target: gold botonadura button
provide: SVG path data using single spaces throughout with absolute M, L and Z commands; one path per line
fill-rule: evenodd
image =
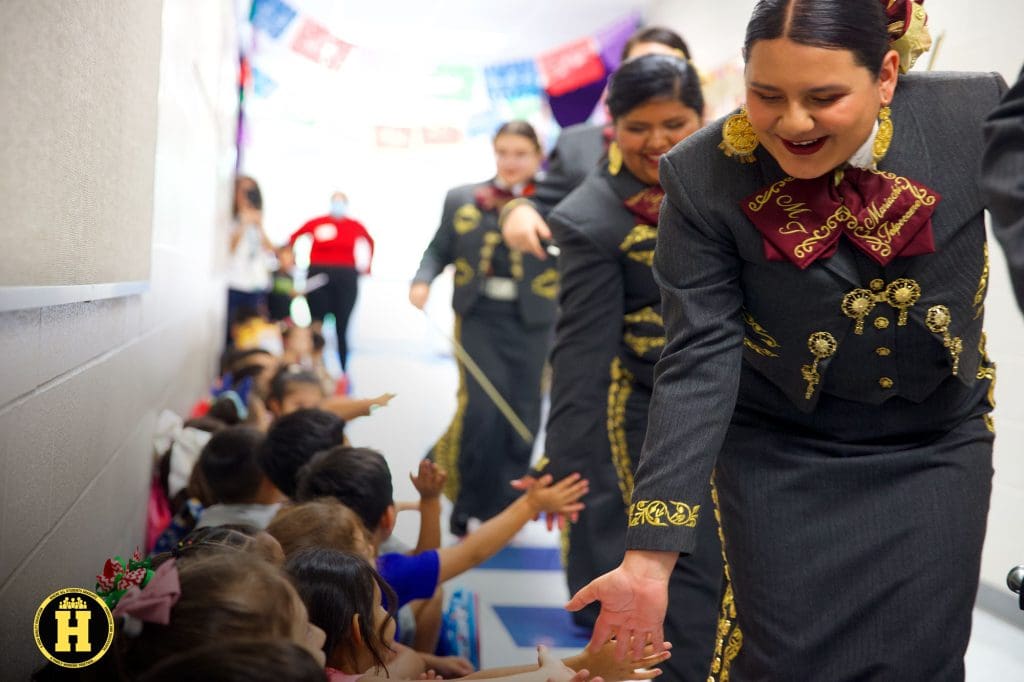
M 893 388 L 895 382 L 891 378 L 887 377 L 882 377 L 877 381 L 880 387 L 887 390 Z
M 880 279 L 874 279 L 870 281 L 869 285 L 872 290 L 877 292 L 882 290 L 885 288 L 885 284 L 884 280 Z
M 876 329 L 883 330 L 889 327 L 890 322 L 887 318 L 879 316 L 874 321 L 874 325 Z
M 892 353 L 891 349 L 883 346 L 884 347 L 878 347 L 875 351 L 878 356 L 883 357 L 889 357 Z

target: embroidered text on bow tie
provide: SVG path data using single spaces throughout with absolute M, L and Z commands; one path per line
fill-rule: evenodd
M 745 199 L 740 206 L 764 237 L 767 260 L 789 260 L 803 270 L 819 258 L 827 258 L 834 254 L 842 234 L 879 264 L 886 265 L 896 256 L 908 257 L 935 252 L 931 217 L 941 197 L 930 189 L 912 180 L 886 172 L 852 168 L 808 181 L 788 177 Z

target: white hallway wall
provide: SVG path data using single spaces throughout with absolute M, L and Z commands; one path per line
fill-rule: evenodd
M 995 466 L 994 490 L 982 566 L 982 582 L 1012 602 L 1014 597 L 1005 589 L 1005 576 L 1010 567 L 1024 562 L 1024 546 L 1021 542 L 1020 520 L 1024 510 L 1024 388 L 1024 318 L 1014 301 L 1001 251 L 994 246 L 986 318 L 990 354 L 998 361 Z M 1000 72 L 1009 84 L 1015 81 L 1024 62 L 1024 49 L 1018 32 L 1024 24 L 1024 4 L 1017 0 L 984 0 L 968 3 L 957 0 L 927 0 L 932 36 L 944 38 L 935 58 L 935 70 L 990 71 Z M 666 25 L 680 31 L 689 42 L 698 66 L 709 68 L 739 57 L 747 21 L 755 0 L 720 0 L 714 3 L 671 0 L 654 0 L 646 16 L 648 23 Z M 923 68 L 930 56 L 926 54 L 916 69 Z
M 36 0 L 28 12 L 21 3 L 5 3 L 3 24 L 10 35 L 49 36 L 67 48 L 62 54 L 45 41 L 35 43 L 33 90 L 66 93 L 73 88 L 51 88 L 46 78 L 79 78 L 77 100 L 53 102 L 57 107 L 75 107 L 76 139 L 41 115 L 34 123 L 41 139 L 75 139 L 84 149 L 103 144 L 131 148 L 139 165 L 153 169 L 120 190 L 152 202 L 153 237 L 150 290 L 143 295 L 0 314 L 0 642 L 0 680 L 22 679 L 43 661 L 32 640 L 32 617 L 41 600 L 55 589 L 75 585 L 91 586 L 105 559 L 141 545 L 155 417 L 165 407 L 183 414 L 205 387 L 219 351 L 224 306 L 223 271 L 234 157 L 237 57 L 233 1 L 177 0 L 167 3 L 106 0 L 71 5 L 57 0 Z M 39 177 L 37 201 L 58 201 L 73 205 L 90 191 L 87 177 L 79 187 L 54 187 Z M 131 110 L 131 128 L 114 132 L 118 139 L 104 139 L 102 121 L 111 106 Z M 116 210 L 127 198 L 103 197 L 104 201 L 78 202 L 92 212 L 114 207 L 112 213 L 86 216 L 95 221 L 125 220 Z M 16 247 L 17 235 L 2 233 L 8 248 Z M 53 67 L 60 58 L 75 64 L 71 68 Z M 0 52 L 14 48 L 5 40 Z

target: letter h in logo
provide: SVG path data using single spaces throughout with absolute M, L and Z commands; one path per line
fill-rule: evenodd
M 57 622 L 57 640 L 55 648 L 55 652 L 71 652 L 70 637 L 74 636 L 76 640 L 75 651 L 88 653 L 92 650 L 89 640 L 89 623 L 91 614 L 86 603 L 79 597 L 72 599 L 65 598 L 59 605 L 59 609 L 55 613 L 55 618 Z M 73 613 L 75 617 L 75 625 L 69 624 Z

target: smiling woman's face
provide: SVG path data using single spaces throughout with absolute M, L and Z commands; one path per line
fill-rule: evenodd
M 846 162 L 865 142 L 871 133 L 880 108 L 891 102 L 898 74 L 898 57 L 894 51 L 887 54 L 878 78 L 867 68 L 856 63 L 853 52 L 840 49 L 828 49 L 798 44 L 786 38 L 755 42 L 750 52 L 745 71 L 748 117 L 762 146 L 775 158 L 785 172 L 797 178 L 809 179 L 821 176 Z

